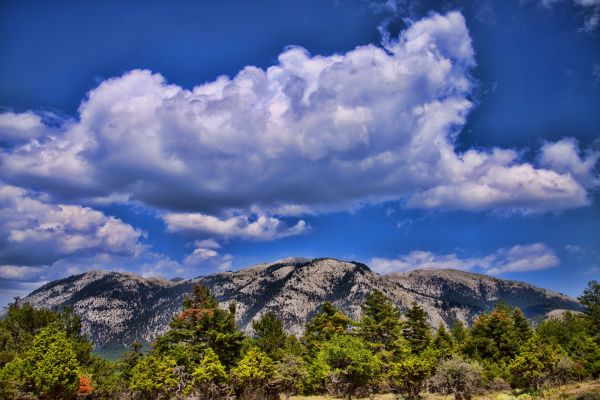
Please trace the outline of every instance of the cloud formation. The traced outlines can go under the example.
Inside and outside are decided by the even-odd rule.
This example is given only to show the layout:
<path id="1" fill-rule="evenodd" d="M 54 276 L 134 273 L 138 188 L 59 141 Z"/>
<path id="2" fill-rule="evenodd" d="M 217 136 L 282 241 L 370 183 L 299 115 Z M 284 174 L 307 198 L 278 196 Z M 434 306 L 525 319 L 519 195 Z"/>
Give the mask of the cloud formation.
<path id="1" fill-rule="evenodd" d="M 93 209 L 76 205 L 54 204 L 42 195 L 17 187 L 0 183 L 0 260 L 7 265 L 28 265 L 33 266 L 51 263 L 68 256 L 80 256 L 90 254 L 102 254 L 120 256 L 135 256 L 144 249 L 140 241 L 143 232 L 120 220 Z"/>
<path id="2" fill-rule="evenodd" d="M 161 75 L 138 69 L 108 80 L 90 92 L 79 108 L 78 118 L 66 122 L 42 138 L 36 134 L 26 143 L 12 145 L 0 151 L 1 177 L 14 185 L 39 188 L 58 198 L 85 201 L 139 201 L 151 207 L 168 210 L 174 216 L 184 213 L 196 220 L 199 231 L 256 239 L 275 238 L 281 235 L 277 216 L 352 209 L 368 202 L 404 200 L 409 208 L 482 211 L 499 209 L 532 212 L 567 209 L 589 204 L 588 191 L 598 183 L 590 179 L 595 155 L 583 156 L 572 140 L 573 161 L 564 166 L 541 151 L 539 161 L 525 162 L 517 150 L 492 148 L 457 151 L 454 143 L 473 105 L 469 100 L 473 87 L 470 71 L 477 63 L 463 16 L 455 11 L 446 15 L 433 15 L 416 22 L 383 48 L 372 45 L 360 46 L 344 54 L 313 56 L 300 47 L 289 48 L 279 55 L 277 64 L 264 70 L 249 65 L 232 78 L 222 77 L 189 90 L 167 83 Z M 266 219 L 258 224 L 249 222 L 252 214 Z M 16 128 L 2 137 L 21 137 Z M 175 231 L 182 223 L 171 223 Z M 22 115 L 3 116 L 8 120 Z"/>
<path id="3" fill-rule="evenodd" d="M 404 272 L 422 268 L 441 269 L 456 269 L 470 271 L 477 269 L 488 274 L 495 275 L 510 272 L 520 272 L 541 270 L 558 266 L 561 262 L 553 250 L 541 242 L 527 245 L 517 245 L 510 248 L 501 248 L 490 254 L 483 257 L 471 257 L 463 258 L 456 254 L 439 255 L 426 251 L 414 251 L 396 258 L 373 258 L 367 263 L 373 270 L 381 274 L 396 272 Z"/>
<path id="4" fill-rule="evenodd" d="M 197 236 L 215 236 L 225 238 L 238 238 L 254 240 L 271 240 L 304 233 L 309 229 L 304 220 L 301 220 L 291 227 L 281 220 L 274 217 L 263 215 L 259 215 L 253 220 L 245 216 L 232 216 L 224 219 L 208 215 L 197 213 L 167 213 L 162 217 L 167 226 L 167 231 L 191 234 Z"/>

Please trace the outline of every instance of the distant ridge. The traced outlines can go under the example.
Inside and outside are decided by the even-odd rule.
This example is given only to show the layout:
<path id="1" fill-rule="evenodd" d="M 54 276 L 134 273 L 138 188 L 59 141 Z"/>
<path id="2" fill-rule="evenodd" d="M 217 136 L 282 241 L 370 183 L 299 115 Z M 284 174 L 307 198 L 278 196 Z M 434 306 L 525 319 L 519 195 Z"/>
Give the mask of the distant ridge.
<path id="1" fill-rule="evenodd" d="M 354 318 L 360 318 L 360 306 L 368 292 L 379 289 L 404 310 L 416 301 L 428 312 L 432 326 L 458 319 L 469 324 L 477 314 L 489 309 L 501 299 L 512 306 L 520 306 L 529 318 L 541 318 L 555 310 L 580 310 L 577 300 L 564 295 L 521 282 L 510 281 L 457 270 L 422 269 L 404 273 L 394 273 L 382 276 L 371 271 L 365 264 L 326 258 L 312 259 L 292 258 L 262 264 L 232 272 L 218 273 L 189 280 L 178 279 L 144 278 L 135 274 L 107 271 L 92 271 L 48 283 L 23 299 L 36 307 L 59 308 L 70 305 L 82 319 L 84 331 L 99 348 L 129 345 L 133 341 L 150 342 L 167 329 L 168 322 L 181 308 L 182 300 L 196 281 L 205 284 L 223 305 L 234 302 L 236 306 L 236 318 L 242 330 L 251 333 L 251 321 L 268 311 L 276 312 L 289 333 L 301 334 L 304 325 L 325 301 L 330 301 Z"/>

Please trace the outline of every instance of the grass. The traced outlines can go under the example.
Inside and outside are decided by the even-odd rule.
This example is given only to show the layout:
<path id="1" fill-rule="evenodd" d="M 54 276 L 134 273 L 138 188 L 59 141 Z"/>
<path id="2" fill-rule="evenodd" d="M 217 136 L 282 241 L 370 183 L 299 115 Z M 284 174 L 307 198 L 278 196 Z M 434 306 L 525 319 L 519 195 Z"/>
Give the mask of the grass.
<path id="1" fill-rule="evenodd" d="M 566 400 L 574 400 L 586 394 L 585 400 L 593 400 L 600 399 L 600 380 L 569 384 L 559 387 L 555 387 L 547 388 L 530 396 L 526 395 L 519 397 L 509 391 L 499 392 L 493 392 L 473 397 L 473 400 L 500 400 L 523 399 Z M 328 396 L 292 396 L 291 400 L 331 400 L 336 398 Z M 446 396 L 435 394 L 425 393 L 422 400 L 453 400 L 454 396 Z M 368 399 L 375 400 L 394 400 L 394 397 L 390 394 L 372 396 Z"/>

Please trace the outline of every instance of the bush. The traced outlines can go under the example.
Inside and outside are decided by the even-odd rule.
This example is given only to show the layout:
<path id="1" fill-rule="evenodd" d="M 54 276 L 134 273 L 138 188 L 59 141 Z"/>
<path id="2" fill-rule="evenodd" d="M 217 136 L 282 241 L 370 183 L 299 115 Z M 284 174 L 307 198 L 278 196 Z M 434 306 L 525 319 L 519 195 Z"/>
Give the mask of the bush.
<path id="1" fill-rule="evenodd" d="M 434 378 L 441 385 L 442 391 L 446 394 L 454 394 L 455 400 L 470 400 L 471 396 L 482 388 L 482 379 L 483 369 L 477 362 L 470 362 L 458 356 L 454 356 L 453 358 L 441 361 L 437 369 L 437 372 Z"/>

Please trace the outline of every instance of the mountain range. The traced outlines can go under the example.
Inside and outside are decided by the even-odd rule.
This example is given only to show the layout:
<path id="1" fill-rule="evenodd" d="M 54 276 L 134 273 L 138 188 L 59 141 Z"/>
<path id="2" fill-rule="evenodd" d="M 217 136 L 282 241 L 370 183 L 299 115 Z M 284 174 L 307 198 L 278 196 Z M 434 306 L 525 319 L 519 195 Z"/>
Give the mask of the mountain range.
<path id="1" fill-rule="evenodd" d="M 181 308 L 183 298 L 190 292 L 193 285 L 199 282 L 209 287 L 214 296 L 225 306 L 232 302 L 236 303 L 236 319 L 241 329 L 248 334 L 252 333 L 251 322 L 268 311 L 274 311 L 282 321 L 287 332 L 298 335 L 302 333 L 304 324 L 314 315 L 325 301 L 329 301 L 355 319 L 360 319 L 362 301 L 372 290 L 379 289 L 404 311 L 415 301 L 427 311 L 431 325 L 436 328 L 440 323 L 450 324 L 457 319 L 469 324 L 480 312 L 488 310 L 501 300 L 513 306 L 519 306 L 530 319 L 539 319 L 556 310 L 580 310 L 580 304 L 573 298 L 525 283 L 500 279 L 488 276 L 450 269 L 421 269 L 408 272 L 380 275 L 372 271 L 365 264 L 327 258 L 313 259 L 291 258 L 258 265 L 233 272 L 223 272 L 188 280 L 155 278 L 145 278 L 134 274 L 110 271 L 92 271 L 51 282 L 36 290 L 22 300 L 35 306 L 57 309 L 70 305 L 82 319 L 83 329 L 98 349 L 121 348 L 135 341 L 149 343 L 168 328 L 168 323 Z"/>

